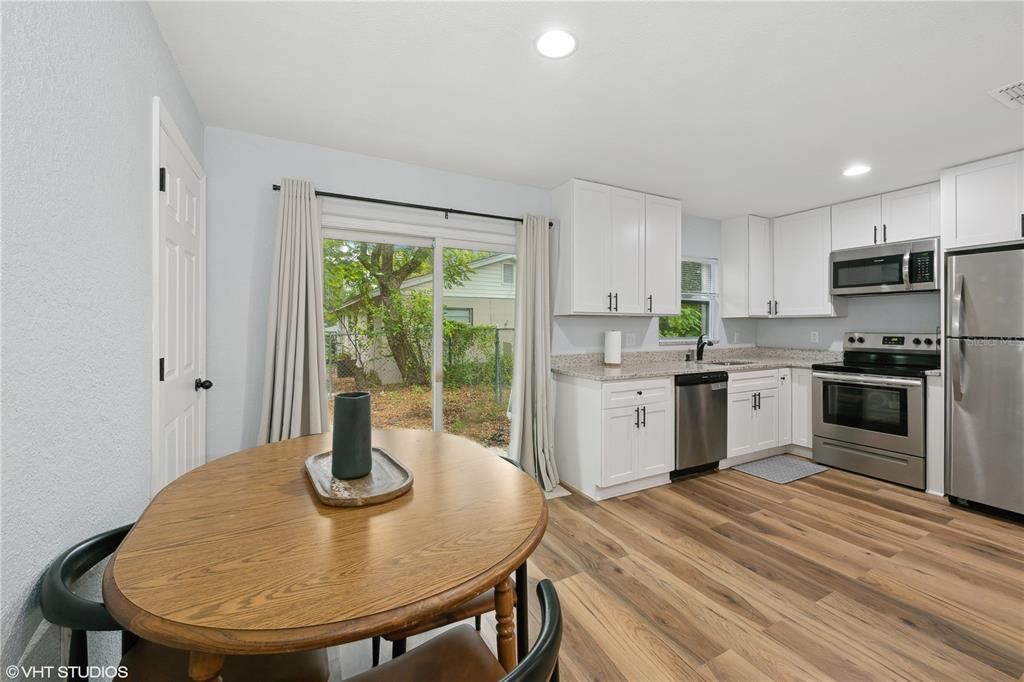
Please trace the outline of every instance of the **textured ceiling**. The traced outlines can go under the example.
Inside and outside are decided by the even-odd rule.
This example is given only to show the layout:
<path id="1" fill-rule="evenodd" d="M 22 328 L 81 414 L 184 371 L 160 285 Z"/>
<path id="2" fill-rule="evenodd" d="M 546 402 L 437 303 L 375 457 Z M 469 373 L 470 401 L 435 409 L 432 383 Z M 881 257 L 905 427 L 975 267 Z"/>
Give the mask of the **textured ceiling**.
<path id="1" fill-rule="evenodd" d="M 986 91 L 1024 77 L 1024 3 L 431 3 L 153 3 L 154 14 L 207 124 L 548 188 L 575 176 L 682 198 L 686 212 L 715 217 L 751 212 L 770 216 L 935 179 L 943 167 L 1024 146 L 1024 109 L 1009 110 L 992 99 Z M 534 52 L 534 38 L 553 25 L 566 28 L 577 36 L 578 50 L 568 60 L 548 61 Z M 840 171 L 855 160 L 875 167 L 867 176 L 844 178 Z"/>

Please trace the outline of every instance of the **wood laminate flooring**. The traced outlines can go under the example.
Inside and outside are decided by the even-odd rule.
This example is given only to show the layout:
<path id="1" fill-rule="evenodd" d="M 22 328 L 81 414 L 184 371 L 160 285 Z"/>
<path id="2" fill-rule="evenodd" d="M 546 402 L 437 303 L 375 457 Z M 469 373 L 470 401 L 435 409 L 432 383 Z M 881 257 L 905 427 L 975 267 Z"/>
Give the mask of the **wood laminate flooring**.
<path id="1" fill-rule="evenodd" d="M 548 531 L 530 562 L 531 582 L 545 576 L 556 583 L 565 619 L 561 658 L 562 680 L 837 680 L 1024 680 L 1024 526 L 948 505 L 945 499 L 835 470 L 782 486 L 728 469 L 598 504 L 575 495 L 550 501 Z M 532 636 L 536 634 L 540 613 L 531 592 Z M 483 637 L 493 647 L 493 617 L 485 620 Z"/>

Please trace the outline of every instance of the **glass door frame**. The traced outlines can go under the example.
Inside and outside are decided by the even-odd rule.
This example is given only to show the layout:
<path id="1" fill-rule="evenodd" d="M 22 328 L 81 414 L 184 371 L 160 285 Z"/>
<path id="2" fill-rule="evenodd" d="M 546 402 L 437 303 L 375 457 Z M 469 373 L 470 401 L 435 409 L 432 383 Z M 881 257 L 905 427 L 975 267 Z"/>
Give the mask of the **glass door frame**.
<path id="1" fill-rule="evenodd" d="M 444 248 L 451 248 L 514 254 L 516 249 L 514 240 L 491 241 L 458 237 L 428 236 L 433 230 L 428 226 L 411 226 L 409 232 L 390 230 L 384 231 L 344 228 L 329 226 L 322 226 L 322 239 L 391 244 L 432 248 L 432 319 L 431 370 L 432 430 L 439 433 L 444 431 L 443 409 L 443 365 L 444 277 Z"/>

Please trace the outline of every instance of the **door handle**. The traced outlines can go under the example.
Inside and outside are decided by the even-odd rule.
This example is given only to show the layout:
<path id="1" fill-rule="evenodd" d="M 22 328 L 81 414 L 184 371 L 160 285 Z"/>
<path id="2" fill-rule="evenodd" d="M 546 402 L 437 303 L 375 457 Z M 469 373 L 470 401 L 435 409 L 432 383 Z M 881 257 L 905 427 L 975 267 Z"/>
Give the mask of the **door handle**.
<path id="1" fill-rule="evenodd" d="M 949 347 L 956 357 L 950 359 L 950 367 L 952 375 L 951 380 L 951 388 L 954 401 L 960 402 L 963 398 L 964 393 L 962 383 L 963 346 L 965 339 L 956 339 L 953 344 Z"/>
<path id="2" fill-rule="evenodd" d="M 195 379 L 194 387 L 195 391 L 199 391 L 199 389 L 208 390 L 213 387 L 213 382 L 207 379 L 205 380 L 198 378 Z"/>
<path id="3" fill-rule="evenodd" d="M 768 304 L 767 314 L 770 315 L 772 314 L 772 301 L 768 299 L 767 306 Z"/>
<path id="4" fill-rule="evenodd" d="M 776 299 L 774 302 L 774 315 L 778 315 L 778 302 Z"/>
<path id="5" fill-rule="evenodd" d="M 653 295 L 649 293 L 648 298 L 648 312 L 653 312 Z"/>
<path id="6" fill-rule="evenodd" d="M 614 311 L 618 312 L 618 294 L 617 291 L 614 295 Z"/>
<path id="7" fill-rule="evenodd" d="M 883 223 L 883 243 L 887 243 L 887 225 Z"/>
<path id="8" fill-rule="evenodd" d="M 951 331 L 950 335 L 956 337 L 962 336 L 961 330 L 962 324 L 963 301 L 964 275 L 958 274 L 955 279 L 954 290 L 952 298 L 953 308 L 950 321 Z"/>
<path id="9" fill-rule="evenodd" d="M 875 244 L 879 243 L 877 241 L 877 224 L 876 226 L 875 224 L 874 229 L 873 243 Z"/>
<path id="10" fill-rule="evenodd" d="M 759 410 L 761 409 L 761 395 L 759 391 L 756 395 L 757 400 L 756 403 L 756 409 Z"/>
<path id="11" fill-rule="evenodd" d="M 607 310 L 612 311 L 612 294 L 610 291 L 607 296 L 608 298 Z"/>
<path id="12" fill-rule="evenodd" d="M 642 415 L 642 419 L 641 426 L 646 427 L 646 407 L 642 405 L 641 409 Z"/>
<path id="13" fill-rule="evenodd" d="M 906 289 L 911 289 L 910 272 L 911 246 L 908 246 L 903 255 L 902 264 L 902 274 Z"/>
<path id="14" fill-rule="evenodd" d="M 634 409 L 635 415 L 635 428 L 640 428 L 640 409 L 641 408 L 637 407 Z"/>

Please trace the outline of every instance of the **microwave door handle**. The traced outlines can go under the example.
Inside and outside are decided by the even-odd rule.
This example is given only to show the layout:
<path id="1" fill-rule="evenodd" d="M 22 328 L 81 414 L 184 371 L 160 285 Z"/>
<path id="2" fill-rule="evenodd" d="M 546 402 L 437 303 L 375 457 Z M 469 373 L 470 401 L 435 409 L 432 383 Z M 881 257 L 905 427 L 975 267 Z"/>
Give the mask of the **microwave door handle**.
<path id="1" fill-rule="evenodd" d="M 962 326 L 963 302 L 964 278 L 964 274 L 957 274 L 955 280 L 954 289 L 952 298 L 953 308 L 951 314 L 950 327 L 951 325 L 950 335 L 954 337 L 958 337 L 962 336 L 961 330 Z"/>
<path id="2" fill-rule="evenodd" d="M 913 287 L 910 278 L 911 246 L 908 246 L 903 255 L 902 264 L 902 274 L 906 289 L 909 290 Z"/>

